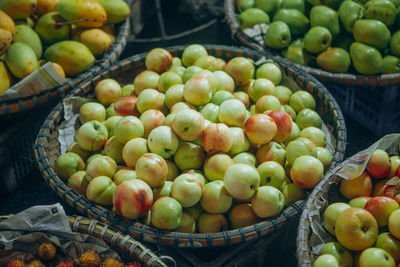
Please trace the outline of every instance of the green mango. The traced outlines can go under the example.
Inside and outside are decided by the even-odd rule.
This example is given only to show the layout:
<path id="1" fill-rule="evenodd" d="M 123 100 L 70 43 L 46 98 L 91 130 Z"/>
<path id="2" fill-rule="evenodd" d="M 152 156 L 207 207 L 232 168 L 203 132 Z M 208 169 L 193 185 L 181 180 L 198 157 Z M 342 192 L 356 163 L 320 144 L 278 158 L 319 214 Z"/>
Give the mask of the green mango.
<path id="1" fill-rule="evenodd" d="M 353 35 L 356 41 L 357 42 L 361 42 L 372 46 L 380 50 L 381 50 L 387 47 L 390 41 L 391 35 L 390 31 L 385 24 L 378 20 L 366 19 L 361 19 L 363 20 L 358 20 L 354 23 L 353 28 Z"/>
<path id="2" fill-rule="evenodd" d="M 8 15 L 14 19 L 23 19 L 32 15 L 35 9 L 37 4 L 37 0 L 0 0 L 0 9 L 7 13 Z"/>
<path id="3" fill-rule="evenodd" d="M 28 45 L 24 43 L 20 42 L 14 42 L 8 49 L 6 55 L 6 62 L 7 66 L 12 74 L 17 78 L 22 79 L 31 73 L 35 71 L 38 67 L 38 63 L 36 55 L 33 49 Z"/>
<path id="4" fill-rule="evenodd" d="M 239 16 L 239 20 L 240 26 L 242 29 L 247 28 L 251 28 L 255 25 L 264 23 L 269 24 L 270 20 L 269 15 L 262 10 L 258 8 L 251 8 L 242 12 Z"/>
<path id="5" fill-rule="evenodd" d="M 381 53 L 375 48 L 371 46 L 358 42 L 354 42 L 350 47 L 350 56 L 354 67 L 359 74 L 370 75 L 377 74 L 381 72 L 383 65 L 383 61 Z"/>
<path id="6" fill-rule="evenodd" d="M 350 66 L 351 62 L 349 53 L 345 50 L 341 48 L 337 47 L 333 48 L 330 48 L 323 52 L 318 55 L 316 61 L 319 67 L 325 70 L 330 72 L 341 73 L 346 73 L 348 70 Z"/>
<path id="7" fill-rule="evenodd" d="M 396 56 L 400 56 L 400 31 L 398 31 L 392 35 L 390 43 L 390 53 Z"/>
<path id="8" fill-rule="evenodd" d="M 66 40 L 70 38 L 71 29 L 71 25 L 67 25 L 57 26 L 57 23 L 65 21 L 58 12 L 50 12 L 40 17 L 35 27 L 35 30 L 46 43 L 51 44 L 61 41 Z"/>
<path id="9" fill-rule="evenodd" d="M 244 12 L 243 11 L 248 9 L 250 8 L 254 8 L 255 6 L 255 1 L 253 0 L 237 0 L 236 3 L 237 6 L 240 12 Z"/>
<path id="10" fill-rule="evenodd" d="M 308 29 L 309 27 L 309 21 L 307 17 L 300 11 L 296 9 L 280 9 L 276 14 L 273 19 L 273 21 L 281 21 L 287 24 L 290 30 L 292 36 L 297 35 L 301 35 L 305 33 Z"/>
<path id="11" fill-rule="evenodd" d="M 107 16 L 107 22 L 110 23 L 118 23 L 124 21 L 130 14 L 130 9 L 127 3 L 126 3 L 122 0 L 97 0 L 103 7 L 105 9 Z"/>
<path id="12" fill-rule="evenodd" d="M 329 30 L 324 27 L 320 26 L 316 26 L 316 27 L 311 28 L 306 34 L 304 38 L 304 47 L 308 52 L 316 54 L 321 52 L 325 50 L 329 47 L 330 47 L 332 40 L 332 35 Z"/>
<path id="13" fill-rule="evenodd" d="M 255 7 L 258 8 L 262 9 L 265 12 L 271 17 L 281 8 L 282 0 L 255 0 Z"/>
<path id="14" fill-rule="evenodd" d="M 397 14 L 397 11 L 395 6 L 391 1 L 387 0 L 370 0 L 372 1 L 368 1 L 365 5 L 365 18 L 370 19 L 374 19 L 379 20 L 388 26 L 390 26 L 395 23 Z"/>
<path id="15" fill-rule="evenodd" d="M 344 32 L 335 38 L 332 44 L 332 47 L 338 47 L 343 49 L 349 52 L 350 46 L 353 42 L 355 42 L 353 35 L 346 32 Z"/>
<path id="16" fill-rule="evenodd" d="M 383 58 L 383 62 L 382 73 L 385 74 L 396 73 L 400 72 L 400 59 L 397 57 L 390 55 L 388 55 Z"/>
<path id="17" fill-rule="evenodd" d="M 68 76 L 75 76 L 87 70 L 93 66 L 95 58 L 91 52 L 88 47 L 81 43 L 76 41 L 63 41 L 56 43 L 46 49 L 44 56 L 47 60 L 56 63 L 60 65 Z"/>
<path id="18" fill-rule="evenodd" d="M 0 95 L 5 92 L 9 87 L 10 89 L 11 83 L 11 77 L 7 69 L 5 64 L 4 63 L 0 61 Z"/>
<path id="19" fill-rule="evenodd" d="M 351 0 L 345 0 L 340 6 L 338 12 L 340 20 L 343 26 L 343 27 L 347 32 L 352 33 L 353 29 L 353 26 L 354 22 L 364 17 L 364 7 L 356 2 L 355 2 Z"/>
<path id="20" fill-rule="evenodd" d="M 340 28 L 339 19 L 336 11 L 326 6 L 315 6 L 311 9 L 310 14 L 310 23 L 311 27 L 320 26 L 327 28 L 331 33 L 334 38 L 340 33 Z"/>
<path id="21" fill-rule="evenodd" d="M 22 42 L 28 45 L 32 48 L 36 55 L 37 59 L 40 59 L 42 55 L 43 49 L 41 41 L 38 35 L 30 26 L 26 25 L 17 25 L 15 28 L 14 42 Z"/>
<path id="22" fill-rule="evenodd" d="M 283 52 L 283 57 L 287 59 L 292 62 L 302 65 L 306 65 L 305 66 L 310 64 L 311 60 L 310 56 L 308 55 L 304 49 L 305 48 L 294 46 L 289 46 L 287 50 Z"/>
<path id="23" fill-rule="evenodd" d="M 272 48 L 276 49 L 280 49 L 288 47 L 290 43 L 291 39 L 291 35 L 290 30 L 286 23 L 279 21 L 275 21 L 269 25 L 267 31 L 265 35 L 265 41 L 266 45 Z"/>
<path id="24" fill-rule="evenodd" d="M 305 14 L 305 0 L 282 0 L 282 3 L 281 8 L 288 9 L 296 9 L 300 11 L 304 14 Z"/>

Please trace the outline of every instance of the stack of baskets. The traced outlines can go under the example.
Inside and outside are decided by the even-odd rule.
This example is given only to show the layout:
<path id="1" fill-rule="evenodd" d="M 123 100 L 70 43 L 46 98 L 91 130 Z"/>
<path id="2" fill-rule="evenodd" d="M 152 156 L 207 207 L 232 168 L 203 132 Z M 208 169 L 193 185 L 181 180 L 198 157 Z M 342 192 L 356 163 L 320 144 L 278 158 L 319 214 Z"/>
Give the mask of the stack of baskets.
<path id="1" fill-rule="evenodd" d="M 56 174 L 53 167 L 55 161 L 60 154 L 60 145 L 58 141 L 58 128 L 64 120 L 64 109 L 63 104 L 59 103 L 47 118 L 44 123 L 35 142 L 35 154 L 40 171 L 51 189 L 59 195 L 65 203 L 73 207 L 82 214 L 111 225 L 141 241 L 177 248 L 204 248 L 227 247 L 224 252 L 231 256 L 219 258 L 215 261 L 206 263 L 193 260 L 191 264 L 223 265 L 229 263 L 229 258 L 241 254 L 245 254 L 249 257 L 257 253 L 260 265 L 266 262 L 282 262 L 285 253 L 275 253 L 279 247 L 280 252 L 294 243 L 293 232 L 297 227 L 297 222 L 305 201 L 299 201 L 289 206 L 278 216 L 250 226 L 222 232 L 199 234 L 162 231 L 136 221 L 129 220 L 112 214 L 111 210 L 96 204 L 69 188 Z M 341 111 L 335 100 L 322 84 L 308 74 L 294 66 L 278 59 L 274 59 L 286 77 L 293 80 L 297 87 L 307 91 L 313 95 L 316 100 L 317 105 L 316 109 L 335 138 L 333 160 L 332 167 L 343 160 L 346 146 L 346 128 Z M 93 97 L 96 84 L 103 79 L 112 78 L 123 84 L 132 82 L 135 76 L 145 69 L 145 59 L 147 52 L 126 59 L 112 66 L 79 85 L 70 95 L 77 96 Z M 243 56 L 258 62 L 263 56 L 259 53 L 253 50 L 214 45 L 205 45 L 206 49 L 210 55 L 222 58 L 227 61 L 234 57 Z M 185 47 L 184 46 L 165 48 L 174 56 L 181 56 Z M 262 236 L 266 242 L 254 244 Z M 187 251 L 182 249 L 179 253 L 184 255 Z M 192 255 L 197 254 L 196 250 L 192 250 Z M 238 244 L 235 248 L 230 245 Z M 234 254 L 228 254 L 234 250 Z"/>

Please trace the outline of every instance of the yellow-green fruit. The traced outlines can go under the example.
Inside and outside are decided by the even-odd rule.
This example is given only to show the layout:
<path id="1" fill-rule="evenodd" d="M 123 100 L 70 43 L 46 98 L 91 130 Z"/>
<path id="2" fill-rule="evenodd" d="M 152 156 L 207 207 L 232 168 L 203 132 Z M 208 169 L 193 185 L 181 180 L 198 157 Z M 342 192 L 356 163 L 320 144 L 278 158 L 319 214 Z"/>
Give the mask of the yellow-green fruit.
<path id="1" fill-rule="evenodd" d="M 7 51 L 6 56 L 6 62 L 7 66 L 13 75 L 18 78 L 22 79 L 31 73 L 35 71 L 38 67 L 38 63 L 36 55 L 32 48 L 26 44 L 21 42 L 16 42 L 11 45 Z"/>
<path id="2" fill-rule="evenodd" d="M 57 10 L 64 19 L 68 21 L 83 20 L 87 20 L 85 21 L 76 23 L 77 26 L 86 28 L 99 27 L 103 26 L 107 19 L 107 15 L 105 10 L 101 4 L 95 0 L 60 0 L 57 4 Z"/>
<path id="3" fill-rule="evenodd" d="M 47 13 L 52 12 L 57 10 L 57 8 L 56 6 L 59 1 L 60 0 L 36 0 L 37 2 L 35 13 L 39 15 L 43 15 Z"/>
<path id="4" fill-rule="evenodd" d="M 6 91 L 11 85 L 11 77 L 8 71 L 7 70 L 6 65 L 2 62 L 0 60 L 0 95 Z"/>
<path id="5" fill-rule="evenodd" d="M 50 12 L 40 17 L 35 26 L 35 30 L 46 43 L 51 44 L 61 41 L 69 39 L 71 31 L 71 26 L 67 25 L 57 26 L 57 23 L 65 21 L 58 12 Z"/>
<path id="6" fill-rule="evenodd" d="M 22 19 L 30 16 L 34 12 L 37 3 L 36 0 L 1 0 L 0 3 L 0 9 L 7 13 L 9 15 L 14 19 Z"/>
<path id="7" fill-rule="evenodd" d="M 126 19 L 130 14 L 130 9 L 128 5 L 128 4 L 121 0 L 97 0 L 104 8 L 106 12 L 107 16 L 107 22 L 110 23 L 118 23 Z"/>
<path id="8" fill-rule="evenodd" d="M 87 70 L 93 66 L 95 58 L 89 49 L 84 44 L 74 41 L 63 41 L 52 45 L 45 50 L 44 56 L 48 61 L 54 62 L 60 65 L 68 76 L 75 76 Z"/>
<path id="9" fill-rule="evenodd" d="M 10 46 L 13 39 L 12 33 L 10 31 L 0 28 L 0 55 L 4 54 Z"/>
<path id="10" fill-rule="evenodd" d="M 109 35 L 103 31 L 99 29 L 90 29 L 85 31 L 80 34 L 80 41 L 88 47 L 93 54 L 93 55 L 97 57 L 102 55 L 107 51 L 109 50 L 112 44 L 112 41 Z"/>
<path id="11" fill-rule="evenodd" d="M 1 10 L 0 11 L 0 28 L 2 28 L 9 31 L 13 33 L 15 32 L 15 24 L 13 20 L 8 14 Z"/>
<path id="12" fill-rule="evenodd" d="M 14 42 L 20 42 L 24 43 L 28 45 L 32 48 L 35 53 L 37 57 L 39 60 L 42 55 L 43 50 L 41 41 L 37 33 L 30 27 L 26 25 L 17 25 L 15 28 Z"/>
<path id="13" fill-rule="evenodd" d="M 380 73 L 383 66 L 383 61 L 381 53 L 376 49 L 374 47 L 363 44 L 358 42 L 354 42 L 350 47 L 350 54 L 352 62 L 354 67 L 359 73 L 367 75 L 371 75 Z"/>

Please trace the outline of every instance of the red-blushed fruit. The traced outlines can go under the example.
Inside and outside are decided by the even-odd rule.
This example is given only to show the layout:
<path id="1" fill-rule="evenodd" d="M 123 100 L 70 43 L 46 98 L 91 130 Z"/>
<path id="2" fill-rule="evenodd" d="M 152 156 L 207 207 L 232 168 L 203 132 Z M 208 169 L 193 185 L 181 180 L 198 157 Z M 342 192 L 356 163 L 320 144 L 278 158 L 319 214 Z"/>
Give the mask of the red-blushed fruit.
<path id="1" fill-rule="evenodd" d="M 107 106 L 115 102 L 121 95 L 121 87 L 118 82 L 112 79 L 104 79 L 97 84 L 94 90 L 95 92 L 96 97 L 99 101 L 103 105 Z"/>
<path id="2" fill-rule="evenodd" d="M 389 178 L 385 179 L 380 179 L 379 182 L 375 183 L 373 187 L 373 190 L 371 195 L 375 197 L 376 196 L 382 196 L 384 195 L 384 191 L 386 187 L 386 184 L 389 180 Z"/>
<path id="3" fill-rule="evenodd" d="M 370 196 L 372 192 L 372 182 L 369 174 L 365 171 L 357 178 L 351 180 L 347 180 L 343 179 L 341 180 L 339 189 L 341 194 L 346 198 L 350 200 L 357 197 L 364 196 Z"/>
<path id="4" fill-rule="evenodd" d="M 394 236 L 387 232 L 385 232 L 378 235 L 377 241 L 376 239 L 375 247 L 380 248 L 386 251 L 393 257 L 396 262 L 400 262 L 400 240 L 397 240 Z"/>
<path id="5" fill-rule="evenodd" d="M 53 260 L 56 255 L 57 250 L 54 244 L 50 242 L 45 242 L 40 245 L 38 249 L 38 256 L 39 256 L 41 260 L 48 261 Z"/>
<path id="6" fill-rule="evenodd" d="M 395 185 L 386 185 L 384 189 L 384 196 L 387 197 L 391 198 L 395 200 L 400 204 L 400 183 L 399 183 Z"/>
<path id="7" fill-rule="evenodd" d="M 290 176 L 294 182 L 296 184 L 300 187 L 305 189 L 312 188 L 322 179 L 323 175 L 324 168 L 322 163 L 317 159 L 308 155 L 304 155 L 299 157 L 295 160 L 291 169 L 290 170 Z"/>
<path id="8" fill-rule="evenodd" d="M 267 111 L 267 115 L 271 117 L 274 121 L 277 127 L 277 132 L 274 138 L 274 141 L 278 142 L 282 142 L 286 140 L 289 136 L 291 132 L 292 126 L 292 122 L 291 118 L 286 112 L 282 111 L 278 110 L 280 111 Z"/>
<path id="9" fill-rule="evenodd" d="M 396 263 L 392 257 L 389 253 L 382 249 L 373 247 L 374 248 L 369 248 L 365 250 L 361 253 L 359 261 L 360 265 L 360 267 L 395 267 Z"/>
<path id="10" fill-rule="evenodd" d="M 64 261 L 63 261 L 59 263 L 58 263 L 56 267 L 74 267 L 74 265 L 72 263 Z"/>
<path id="11" fill-rule="evenodd" d="M 173 60 L 172 56 L 167 50 L 160 48 L 153 48 L 147 55 L 145 61 L 146 69 L 154 71 L 160 74 L 168 70 L 171 65 Z"/>
<path id="12" fill-rule="evenodd" d="M 127 95 L 129 96 L 123 96 L 119 97 L 115 103 L 114 108 L 115 112 L 119 115 L 122 116 L 126 116 L 130 115 L 138 117 L 140 116 L 140 114 L 137 109 L 136 106 L 137 101 L 137 97 L 132 95 Z"/>
<path id="13" fill-rule="evenodd" d="M 255 69 L 253 63 L 250 59 L 242 57 L 235 57 L 230 60 L 225 67 L 224 70 L 227 73 L 234 79 L 236 85 L 242 85 L 250 82 L 254 75 Z"/>
<path id="14" fill-rule="evenodd" d="M 202 135 L 202 142 L 204 150 L 208 153 L 211 154 L 218 152 L 225 152 L 225 153 L 229 151 L 232 145 L 232 139 L 229 127 L 224 124 L 220 123 L 216 124 L 217 123 L 212 123 L 203 130 Z"/>
<path id="15" fill-rule="evenodd" d="M 23 267 L 24 265 L 24 263 L 20 260 L 12 260 L 7 263 L 7 267 Z"/>
<path id="16" fill-rule="evenodd" d="M 246 120 L 244 127 L 245 132 L 249 140 L 254 144 L 258 145 L 262 145 L 267 143 L 273 139 L 277 133 L 278 130 L 275 122 L 270 116 L 263 114 L 254 114 L 250 118 Z"/>
<path id="17" fill-rule="evenodd" d="M 367 170 L 370 174 L 372 177 L 377 178 L 379 179 L 384 178 L 389 175 L 391 168 L 391 166 L 388 153 L 386 151 L 379 149 L 378 149 L 373 152 L 367 164 Z"/>
<path id="18" fill-rule="evenodd" d="M 353 198 L 348 204 L 353 207 L 364 208 L 367 202 L 371 199 L 372 199 L 372 197 L 366 196 L 360 196 L 362 197 Z"/>
<path id="19" fill-rule="evenodd" d="M 134 262 L 135 263 L 130 263 L 125 266 L 127 267 L 141 267 L 141 264 L 140 263 Z"/>
<path id="20" fill-rule="evenodd" d="M 151 189 L 148 184 L 141 180 L 137 179 L 133 179 L 124 182 L 117 186 L 116 190 L 115 190 L 113 203 L 115 209 L 117 213 L 129 219 L 135 219 L 144 216 L 151 207 L 153 202 L 153 193 Z"/>
<path id="21" fill-rule="evenodd" d="M 378 196 L 380 197 L 375 197 L 369 200 L 366 204 L 364 208 L 366 210 L 372 214 L 375 218 L 376 219 L 379 226 L 380 227 L 386 226 L 388 222 L 389 217 L 393 211 L 399 208 L 399 204 L 393 199 L 391 198 L 385 197 Z"/>
<path id="22" fill-rule="evenodd" d="M 394 174 L 394 176 L 396 176 L 400 178 L 400 166 L 398 166 Z"/>
<path id="23" fill-rule="evenodd" d="M 134 88 L 135 93 L 138 95 L 144 90 L 150 88 L 156 89 L 160 76 L 159 74 L 153 71 L 148 70 L 144 70 L 136 76 L 133 82 Z"/>
<path id="24" fill-rule="evenodd" d="M 285 161 L 286 151 L 281 145 L 275 142 L 272 141 L 262 146 L 257 150 L 256 155 L 257 161 L 259 165 L 263 162 L 268 161 L 274 161 L 278 163 L 282 166 L 284 166 Z"/>

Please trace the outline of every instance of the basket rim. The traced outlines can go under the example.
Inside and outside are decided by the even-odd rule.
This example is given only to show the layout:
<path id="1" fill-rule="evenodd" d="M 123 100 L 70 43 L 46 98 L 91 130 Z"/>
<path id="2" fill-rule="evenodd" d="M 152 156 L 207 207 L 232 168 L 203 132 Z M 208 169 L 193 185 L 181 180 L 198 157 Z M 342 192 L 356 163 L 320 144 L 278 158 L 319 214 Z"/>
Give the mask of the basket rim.
<path id="1" fill-rule="evenodd" d="M 132 237 L 126 234 L 124 234 L 103 222 L 100 222 L 94 219 L 86 218 L 82 216 L 75 216 L 77 215 L 69 216 L 67 215 L 68 222 L 70 227 L 72 231 L 77 233 L 86 234 L 105 241 L 109 245 L 113 245 L 126 252 L 130 253 L 130 255 L 134 255 L 138 258 L 144 263 L 149 266 L 167 266 L 163 261 L 164 258 L 169 258 L 170 260 L 173 258 L 166 256 L 157 256 L 153 251 L 149 249 L 142 243 L 136 240 Z M 10 218 L 13 215 L 0 215 L 0 221 Z"/>
<path id="2" fill-rule="evenodd" d="M 103 69 L 108 67 L 117 61 L 127 44 L 130 30 L 130 16 L 121 23 L 117 24 L 118 34 L 114 43 L 109 51 L 99 59 L 96 59 L 94 65 L 86 71 L 73 78 L 68 78 L 63 84 L 40 93 L 22 98 L 0 101 L 0 118 L 4 116 L 11 116 L 33 109 L 44 106 L 50 103 L 54 102 L 63 97 L 76 86 L 81 82 L 95 75 Z M 12 108 L 12 106 L 15 106 L 18 105 L 18 109 Z M 39 100 L 40 97 L 43 100 Z"/>
<path id="3" fill-rule="evenodd" d="M 137 240 L 161 244 L 171 244 L 175 246 L 186 247 L 203 247 L 224 246 L 247 241 L 263 236 L 273 231 L 280 229 L 286 222 L 302 212 L 305 201 L 299 201 L 284 209 L 282 213 L 277 217 L 268 219 L 250 226 L 240 228 L 216 233 L 210 233 L 202 234 L 171 232 L 159 230 L 140 223 L 128 224 L 123 222 L 128 220 L 118 216 L 109 217 L 108 210 L 92 202 L 87 202 L 83 196 L 79 195 L 67 187 L 64 182 L 60 180 L 49 162 L 46 147 L 42 142 L 48 142 L 50 138 L 48 136 L 49 131 L 56 129 L 58 122 L 64 119 L 59 116 L 61 116 L 63 108 L 62 103 L 59 103 L 48 116 L 41 128 L 35 143 L 35 155 L 39 168 L 48 184 L 55 192 L 65 200 L 68 200 L 67 196 L 73 198 L 72 204 L 68 203 L 88 217 L 94 217 L 98 219 L 114 225 L 138 238 Z M 286 62 L 279 62 L 281 67 L 286 67 L 295 74 L 293 79 L 303 83 L 303 90 L 308 83 L 314 83 L 314 88 L 321 89 L 321 98 L 327 101 L 326 105 L 330 108 L 330 114 L 336 118 L 335 122 L 338 126 L 336 140 L 336 145 L 332 167 L 343 160 L 346 146 L 346 127 L 340 108 L 334 99 L 323 85 L 313 77 L 302 70 Z M 204 45 L 204 47 L 210 51 L 220 49 L 231 54 L 240 53 L 244 56 L 258 58 L 264 56 L 256 51 L 245 48 L 239 48 L 221 45 Z M 109 70 L 101 73 L 95 76 L 102 79 L 107 73 L 111 73 L 112 69 L 123 69 L 123 64 L 132 64 L 136 61 L 143 61 L 148 52 L 146 52 L 131 57 L 111 66 Z M 187 46 L 176 46 L 164 48 L 170 51 L 182 51 Z M 68 95 L 75 96 L 91 81 L 79 87 Z M 214 245 L 212 241 L 217 238 L 226 240 L 223 244 Z"/>
<path id="4" fill-rule="evenodd" d="M 224 0 L 224 10 L 227 22 L 231 31 L 232 36 L 235 41 L 241 43 L 258 51 L 270 54 L 282 60 L 287 61 L 315 76 L 323 81 L 334 82 L 338 84 L 366 86 L 383 86 L 396 84 L 400 84 L 400 73 L 392 74 L 366 75 L 347 73 L 333 73 L 317 68 L 302 65 L 291 62 L 281 56 L 269 48 L 265 46 L 264 47 L 258 44 L 239 27 L 238 16 L 235 12 L 236 9 L 235 0 Z"/>

